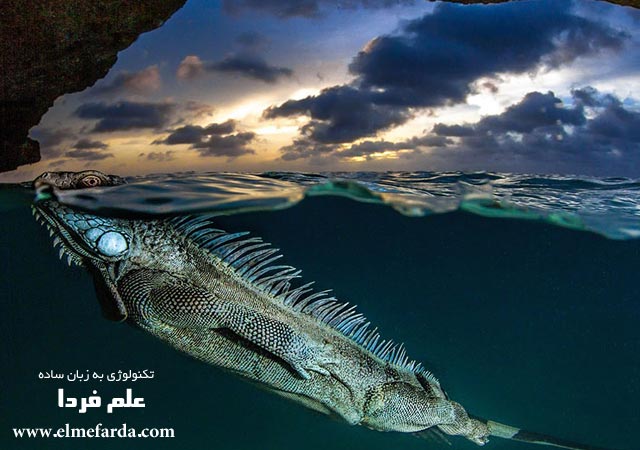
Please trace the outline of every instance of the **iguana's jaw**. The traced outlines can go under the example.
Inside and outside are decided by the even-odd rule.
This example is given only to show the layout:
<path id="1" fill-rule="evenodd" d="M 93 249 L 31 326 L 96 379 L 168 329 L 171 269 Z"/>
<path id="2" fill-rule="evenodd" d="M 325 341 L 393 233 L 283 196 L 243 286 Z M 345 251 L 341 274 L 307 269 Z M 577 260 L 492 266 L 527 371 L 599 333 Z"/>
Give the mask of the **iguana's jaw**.
<path id="1" fill-rule="evenodd" d="M 32 211 L 37 220 L 48 228 L 51 236 L 54 236 L 54 246 L 61 245 L 60 257 L 66 254 L 69 264 L 72 262 L 82 266 L 92 263 L 95 265 L 112 263 L 122 259 L 128 251 L 130 243 L 130 234 L 116 227 L 114 220 L 77 212 L 68 207 L 53 200 L 39 202 L 32 206 Z"/>
<path id="2" fill-rule="evenodd" d="M 66 254 L 68 264 L 74 263 L 80 266 L 84 266 L 83 261 L 84 258 L 91 258 L 90 252 L 75 241 L 82 242 L 78 239 L 73 237 L 75 233 L 71 230 L 66 228 L 63 222 L 57 219 L 55 213 L 47 208 L 47 206 L 44 202 L 36 206 L 32 206 L 32 212 L 37 221 L 49 230 L 50 236 L 54 237 L 53 245 L 56 247 L 60 244 L 60 251 L 59 255 L 60 259 Z"/>
<path id="3" fill-rule="evenodd" d="M 117 290 L 116 280 L 119 265 L 122 260 L 127 257 L 130 245 L 131 234 L 123 225 L 122 221 L 96 216 L 86 213 L 77 212 L 53 200 L 46 200 L 35 204 L 32 208 L 35 217 L 49 229 L 51 236 L 54 236 L 54 247 L 60 245 L 60 257 L 66 254 L 69 265 L 73 263 L 87 268 L 93 277 L 97 297 L 102 309 L 104 316 L 110 320 L 119 321 L 126 320 L 128 314 L 125 306 Z"/>

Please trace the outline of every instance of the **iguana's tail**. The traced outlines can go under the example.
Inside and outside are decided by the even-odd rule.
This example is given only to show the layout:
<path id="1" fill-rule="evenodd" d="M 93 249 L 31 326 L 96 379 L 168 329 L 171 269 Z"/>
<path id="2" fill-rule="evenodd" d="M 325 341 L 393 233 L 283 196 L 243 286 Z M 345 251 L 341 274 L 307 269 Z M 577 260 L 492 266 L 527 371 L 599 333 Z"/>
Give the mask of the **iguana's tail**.
<path id="1" fill-rule="evenodd" d="M 490 436 L 535 444 L 545 445 L 574 450 L 612 450 L 569 441 L 555 437 L 533 432 L 526 431 L 518 428 L 506 425 L 490 420 L 474 417 L 474 418 L 483 422 L 487 425 L 490 431 Z"/>

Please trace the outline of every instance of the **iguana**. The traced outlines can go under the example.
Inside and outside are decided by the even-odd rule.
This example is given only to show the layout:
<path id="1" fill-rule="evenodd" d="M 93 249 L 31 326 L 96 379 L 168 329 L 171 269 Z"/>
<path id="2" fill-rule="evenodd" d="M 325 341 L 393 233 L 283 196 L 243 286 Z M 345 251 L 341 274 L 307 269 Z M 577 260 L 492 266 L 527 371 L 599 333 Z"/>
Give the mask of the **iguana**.
<path id="1" fill-rule="evenodd" d="M 403 346 L 381 338 L 378 332 L 355 307 L 338 301 L 327 291 L 313 291 L 311 284 L 296 283 L 300 270 L 276 263 L 281 255 L 268 244 L 243 232 L 228 233 L 214 227 L 211 216 L 186 216 L 153 220 L 134 220 L 99 216 L 73 209 L 56 201 L 55 196 L 45 194 L 33 206 L 34 215 L 54 234 L 54 246 L 60 245 L 60 256 L 67 255 L 68 261 L 85 267 L 92 275 L 104 315 L 113 320 L 125 321 L 150 333 L 189 355 L 237 374 L 310 408 L 374 430 L 437 435 L 460 435 L 482 446 L 493 436 L 572 449 L 592 450 L 596 448 L 526 431 L 495 422 L 470 416 L 461 405 L 450 399 L 434 375 L 407 356 Z M 84 172 L 79 174 L 50 172 L 36 179 L 36 187 L 51 186 L 62 189 L 87 187 L 83 177 L 92 176 L 91 186 L 119 184 L 124 180 Z"/>

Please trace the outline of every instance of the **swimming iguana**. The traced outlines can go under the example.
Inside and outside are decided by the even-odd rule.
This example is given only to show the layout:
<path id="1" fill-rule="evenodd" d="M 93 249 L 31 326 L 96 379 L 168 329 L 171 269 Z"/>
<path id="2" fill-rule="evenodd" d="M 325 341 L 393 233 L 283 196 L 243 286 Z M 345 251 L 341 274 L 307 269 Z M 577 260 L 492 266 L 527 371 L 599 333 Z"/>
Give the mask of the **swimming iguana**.
<path id="1" fill-rule="evenodd" d="M 191 216 L 154 220 L 132 220 L 97 216 L 72 209 L 51 198 L 34 204 L 34 214 L 55 234 L 54 246 L 61 245 L 60 254 L 91 271 L 104 314 L 113 320 L 126 321 L 150 333 L 189 355 L 238 374 L 312 409 L 376 430 L 424 434 L 431 433 L 463 436 L 481 446 L 494 436 L 573 449 L 595 449 L 588 446 L 568 442 L 470 416 L 462 406 L 449 398 L 434 375 L 407 357 L 403 346 L 383 339 L 364 317 L 348 304 L 339 302 L 326 291 L 315 292 L 310 284 L 295 284 L 301 271 L 275 262 L 281 257 L 273 247 L 246 233 L 229 233 L 216 229 L 209 216 Z M 57 173 L 48 173 L 37 180 L 36 184 L 48 183 L 62 188 L 83 187 L 77 180 L 83 177 L 66 174 L 59 183 Z M 123 180 L 105 179 L 98 184 L 118 184 Z"/>

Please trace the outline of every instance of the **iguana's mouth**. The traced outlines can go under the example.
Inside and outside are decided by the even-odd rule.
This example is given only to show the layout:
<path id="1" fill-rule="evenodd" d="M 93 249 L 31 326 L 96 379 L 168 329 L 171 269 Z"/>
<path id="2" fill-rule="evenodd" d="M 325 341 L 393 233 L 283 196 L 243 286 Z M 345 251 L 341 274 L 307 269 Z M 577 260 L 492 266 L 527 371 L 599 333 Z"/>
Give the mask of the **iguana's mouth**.
<path id="1" fill-rule="evenodd" d="M 54 201 L 49 200 L 43 201 L 31 206 L 33 215 L 40 224 L 45 226 L 49 231 L 50 236 L 53 237 L 53 244 L 54 248 L 60 246 L 59 254 L 60 260 L 66 255 L 68 264 L 74 263 L 83 267 L 83 258 L 92 258 L 92 254 L 88 248 L 82 244 L 82 239 L 60 219 L 58 211 L 67 208 Z"/>

